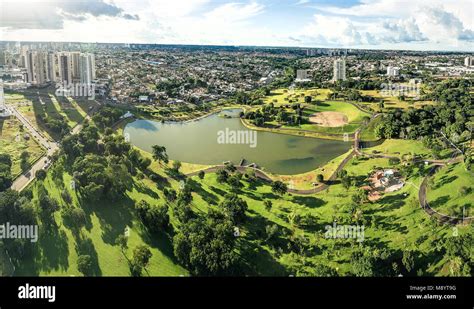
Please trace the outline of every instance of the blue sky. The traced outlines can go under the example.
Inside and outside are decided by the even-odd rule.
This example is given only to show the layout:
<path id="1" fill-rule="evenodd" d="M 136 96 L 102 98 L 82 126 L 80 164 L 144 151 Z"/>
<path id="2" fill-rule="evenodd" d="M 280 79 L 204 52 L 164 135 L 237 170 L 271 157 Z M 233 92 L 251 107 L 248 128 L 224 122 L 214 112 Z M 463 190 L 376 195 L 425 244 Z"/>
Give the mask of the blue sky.
<path id="1" fill-rule="evenodd" d="M 15 40 L 151 43 L 209 44 L 362 48 L 433 50 L 455 50 L 472 51 L 474 39 L 474 1 L 470 0 L 309 0 L 238 0 L 234 1 L 216 0 L 81 0 L 0 0 L 0 40 Z"/>

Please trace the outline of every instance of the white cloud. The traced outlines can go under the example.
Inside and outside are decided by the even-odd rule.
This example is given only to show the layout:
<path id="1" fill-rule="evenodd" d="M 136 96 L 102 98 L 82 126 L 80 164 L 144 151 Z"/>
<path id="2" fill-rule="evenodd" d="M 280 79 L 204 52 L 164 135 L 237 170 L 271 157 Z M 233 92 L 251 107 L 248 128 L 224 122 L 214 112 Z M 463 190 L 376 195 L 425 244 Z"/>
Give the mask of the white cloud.
<path id="1" fill-rule="evenodd" d="M 472 50 L 473 46 L 469 42 L 474 41 L 473 6 L 472 1 L 434 0 L 401 1 L 397 0 L 362 0 L 359 4 L 344 8 L 332 6 L 316 6 L 317 10 L 324 13 L 315 14 L 315 20 L 311 22 L 297 38 L 302 38 L 302 42 L 324 42 L 337 46 L 359 47 L 364 46 L 386 46 L 395 44 L 415 44 L 418 49 L 421 41 L 426 49 L 432 48 L 453 49 L 460 48 Z"/>

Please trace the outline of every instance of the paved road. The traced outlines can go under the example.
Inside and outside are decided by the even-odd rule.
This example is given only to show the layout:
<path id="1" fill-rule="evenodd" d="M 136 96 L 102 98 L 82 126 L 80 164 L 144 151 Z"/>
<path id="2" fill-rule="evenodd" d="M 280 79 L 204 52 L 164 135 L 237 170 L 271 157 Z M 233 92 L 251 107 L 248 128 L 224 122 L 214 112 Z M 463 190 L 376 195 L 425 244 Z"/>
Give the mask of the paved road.
<path id="1" fill-rule="evenodd" d="M 15 106 L 9 106 L 8 108 L 12 113 L 23 125 L 26 130 L 28 130 L 32 138 L 33 138 L 46 150 L 46 154 L 35 163 L 33 165 L 30 169 L 15 179 L 11 187 L 12 190 L 20 191 L 24 189 L 35 177 L 36 172 L 49 166 L 49 161 L 47 157 L 53 154 L 59 147 L 58 143 L 50 140 L 45 136 L 36 128 L 17 110 Z"/>

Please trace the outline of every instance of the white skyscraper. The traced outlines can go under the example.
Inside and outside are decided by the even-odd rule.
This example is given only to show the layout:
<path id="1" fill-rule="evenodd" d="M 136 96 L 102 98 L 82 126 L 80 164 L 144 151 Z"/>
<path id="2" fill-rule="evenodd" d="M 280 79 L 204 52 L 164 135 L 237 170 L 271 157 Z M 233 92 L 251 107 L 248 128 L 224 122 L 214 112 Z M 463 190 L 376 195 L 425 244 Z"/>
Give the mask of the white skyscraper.
<path id="1" fill-rule="evenodd" d="M 80 82 L 83 83 L 91 84 L 95 78 L 95 59 L 93 54 L 89 53 L 84 53 L 80 55 L 79 62 L 80 70 L 79 74 L 80 78 Z"/>
<path id="2" fill-rule="evenodd" d="M 334 68 L 333 77 L 333 81 L 344 80 L 346 80 L 346 66 L 345 59 L 343 58 L 341 59 L 336 59 L 334 62 Z"/>
<path id="3" fill-rule="evenodd" d="M 25 67 L 27 71 L 27 82 L 33 84 L 37 85 L 41 85 L 49 82 L 48 75 L 49 67 L 48 69 L 47 53 L 40 51 L 33 51 L 29 50 L 24 53 L 24 61 Z"/>
<path id="4" fill-rule="evenodd" d="M 469 57 L 469 56 L 464 59 L 464 64 L 466 67 L 473 66 L 474 64 L 474 57 Z"/>
<path id="5" fill-rule="evenodd" d="M 387 71 L 386 75 L 390 77 L 394 77 L 399 75 L 400 69 L 399 67 L 389 66 L 387 67 Z"/>

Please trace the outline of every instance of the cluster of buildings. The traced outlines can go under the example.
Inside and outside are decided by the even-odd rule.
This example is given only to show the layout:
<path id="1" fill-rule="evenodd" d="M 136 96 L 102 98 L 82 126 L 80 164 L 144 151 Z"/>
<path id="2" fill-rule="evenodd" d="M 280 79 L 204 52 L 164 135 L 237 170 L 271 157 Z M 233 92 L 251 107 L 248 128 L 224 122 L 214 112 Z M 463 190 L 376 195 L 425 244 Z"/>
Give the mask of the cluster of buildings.
<path id="1" fill-rule="evenodd" d="M 20 60 L 19 67 L 26 69 L 26 82 L 35 85 L 44 85 L 51 82 L 72 84 L 70 83 L 79 83 L 90 84 L 96 79 L 95 68 L 95 59 L 94 54 L 90 53 L 72 52 L 53 52 L 37 50 L 23 50 L 20 56 Z"/>
<path id="2" fill-rule="evenodd" d="M 275 68 L 275 64 L 280 58 L 286 56 L 268 54 L 264 52 L 247 52 L 219 50 L 194 50 L 183 47 L 157 48 L 145 50 L 124 48 L 117 50 L 101 50 L 97 52 L 97 71 L 99 75 L 106 76 L 111 82 L 110 96 L 113 101 L 134 104 L 149 104 L 166 105 L 186 103 L 205 103 L 229 97 L 239 91 L 249 91 L 269 84 L 282 74 L 284 70 Z"/>
<path id="3" fill-rule="evenodd" d="M 65 83 L 70 84 L 75 83 L 92 84 L 96 78 L 96 67 L 94 54 L 89 52 L 71 51 L 53 50 L 41 45 L 26 45 L 17 44 L 13 45 L 7 45 L 4 49 L 0 49 L 0 77 L 6 81 L 13 81 L 17 83 L 24 83 L 28 86 L 44 86 L 53 83 Z"/>

